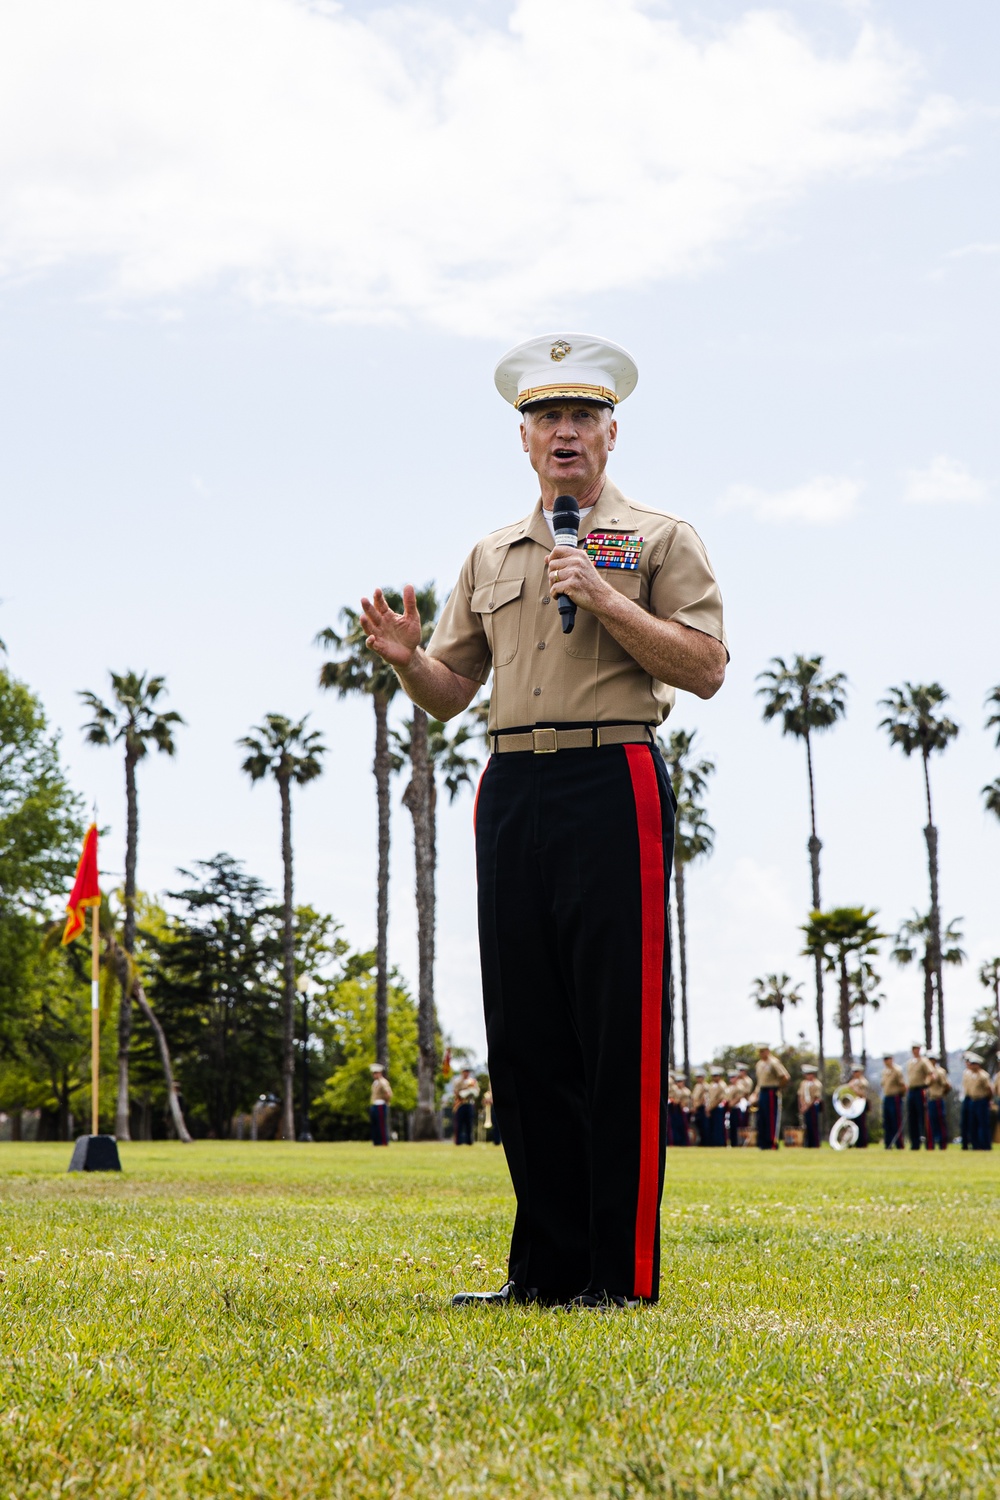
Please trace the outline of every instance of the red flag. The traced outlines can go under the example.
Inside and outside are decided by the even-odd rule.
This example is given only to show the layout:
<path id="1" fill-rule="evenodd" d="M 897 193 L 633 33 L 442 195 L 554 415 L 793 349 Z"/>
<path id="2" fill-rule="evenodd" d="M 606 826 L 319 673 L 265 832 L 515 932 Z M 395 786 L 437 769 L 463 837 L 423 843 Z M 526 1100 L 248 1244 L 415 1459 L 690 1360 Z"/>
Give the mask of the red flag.
<path id="1" fill-rule="evenodd" d="M 442 1076 L 445 1081 L 449 1080 L 452 1072 L 451 1055 L 451 1048 L 447 1047 L 442 1061 L 441 1070 Z"/>
<path id="2" fill-rule="evenodd" d="M 62 944 L 69 944 L 83 929 L 85 924 L 82 912 L 83 907 L 99 906 L 101 899 L 99 884 L 97 853 L 98 832 L 96 824 L 91 824 L 86 833 L 73 887 L 67 905 L 68 915 L 62 939 Z"/>

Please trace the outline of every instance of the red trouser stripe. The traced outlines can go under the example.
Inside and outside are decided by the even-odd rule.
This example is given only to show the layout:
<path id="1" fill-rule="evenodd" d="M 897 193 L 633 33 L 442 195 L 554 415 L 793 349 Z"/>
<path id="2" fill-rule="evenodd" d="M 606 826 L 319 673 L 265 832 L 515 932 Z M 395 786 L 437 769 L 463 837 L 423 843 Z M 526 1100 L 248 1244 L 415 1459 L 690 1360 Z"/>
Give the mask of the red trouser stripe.
<path id="1" fill-rule="evenodd" d="M 640 857 L 642 960 L 639 1181 L 635 1238 L 635 1296 L 651 1297 L 659 1190 L 659 1150 L 665 898 L 664 854 L 659 790 L 651 751 L 647 745 L 636 744 L 623 746 L 628 761 L 636 807 Z"/>
<path id="2" fill-rule="evenodd" d="M 475 837 L 478 809 L 478 805 L 483 779 L 489 767 L 489 762 L 488 760 L 481 774 L 477 786 L 474 800 L 473 813 L 473 832 Z"/>

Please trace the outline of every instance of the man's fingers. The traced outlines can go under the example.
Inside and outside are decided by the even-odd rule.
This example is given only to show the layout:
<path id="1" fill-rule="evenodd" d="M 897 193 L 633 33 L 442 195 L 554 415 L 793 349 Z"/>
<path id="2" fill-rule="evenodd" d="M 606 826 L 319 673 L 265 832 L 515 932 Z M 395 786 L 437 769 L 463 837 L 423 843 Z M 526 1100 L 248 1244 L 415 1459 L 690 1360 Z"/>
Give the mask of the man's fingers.
<path id="1" fill-rule="evenodd" d="M 412 622 L 420 623 L 416 602 L 415 587 L 407 583 L 403 590 L 404 618 Z"/>

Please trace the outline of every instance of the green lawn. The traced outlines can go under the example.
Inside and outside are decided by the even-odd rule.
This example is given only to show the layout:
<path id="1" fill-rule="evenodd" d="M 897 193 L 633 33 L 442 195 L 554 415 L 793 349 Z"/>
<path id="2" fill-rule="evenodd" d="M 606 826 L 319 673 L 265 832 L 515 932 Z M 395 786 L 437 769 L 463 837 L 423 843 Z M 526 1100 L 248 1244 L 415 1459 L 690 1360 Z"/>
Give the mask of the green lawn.
<path id="1" fill-rule="evenodd" d="M 500 1284 L 512 1204 L 502 1153 L 493 1147 L 203 1144 L 124 1146 L 122 1177 L 67 1176 L 68 1146 L 0 1145 L 0 1496 L 263 1497 L 624 1496 L 852 1497 L 1000 1495 L 1000 1360 L 998 1356 L 1000 1155 L 778 1152 L 672 1152 L 663 1209 L 664 1295 L 659 1308 L 613 1315 L 448 1309 L 452 1291 Z"/>

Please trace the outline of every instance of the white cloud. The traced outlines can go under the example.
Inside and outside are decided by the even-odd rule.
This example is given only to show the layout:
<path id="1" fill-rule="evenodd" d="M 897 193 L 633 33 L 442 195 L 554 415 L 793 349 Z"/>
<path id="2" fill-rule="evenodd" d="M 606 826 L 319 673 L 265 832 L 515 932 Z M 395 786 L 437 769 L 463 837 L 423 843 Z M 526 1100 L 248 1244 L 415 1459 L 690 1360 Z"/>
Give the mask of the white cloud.
<path id="1" fill-rule="evenodd" d="M 988 496 L 989 486 L 971 473 L 965 465 L 944 455 L 935 456 L 927 468 L 920 470 L 912 470 L 908 473 L 904 499 L 911 503 L 926 504 L 976 502 L 982 501 Z"/>
<path id="2" fill-rule="evenodd" d="M 858 499 L 863 487 L 857 481 L 830 476 L 818 476 L 795 487 L 781 491 L 769 492 L 747 485 L 730 486 L 719 503 L 722 510 L 748 510 L 756 521 L 777 522 L 789 521 L 820 525 L 834 524 L 848 519 L 856 513 Z"/>
<path id="3" fill-rule="evenodd" d="M 109 296 L 166 300 L 219 284 L 255 302 L 290 305 L 344 320 L 370 322 L 415 317 L 461 332 L 508 332 L 575 307 L 585 296 L 696 270 L 752 230 L 762 214 L 822 181 L 885 171 L 917 154 L 959 118 L 950 100 L 920 95 L 917 66 L 886 31 L 859 18 L 849 51 L 824 51 L 779 11 L 750 10 L 711 32 L 697 33 L 633 0 L 519 0 L 504 27 L 453 22 L 426 5 L 353 14 L 321 0 L 9 0 L 0 10 L 0 268 L 12 277 L 56 267 L 81 267 Z"/>

